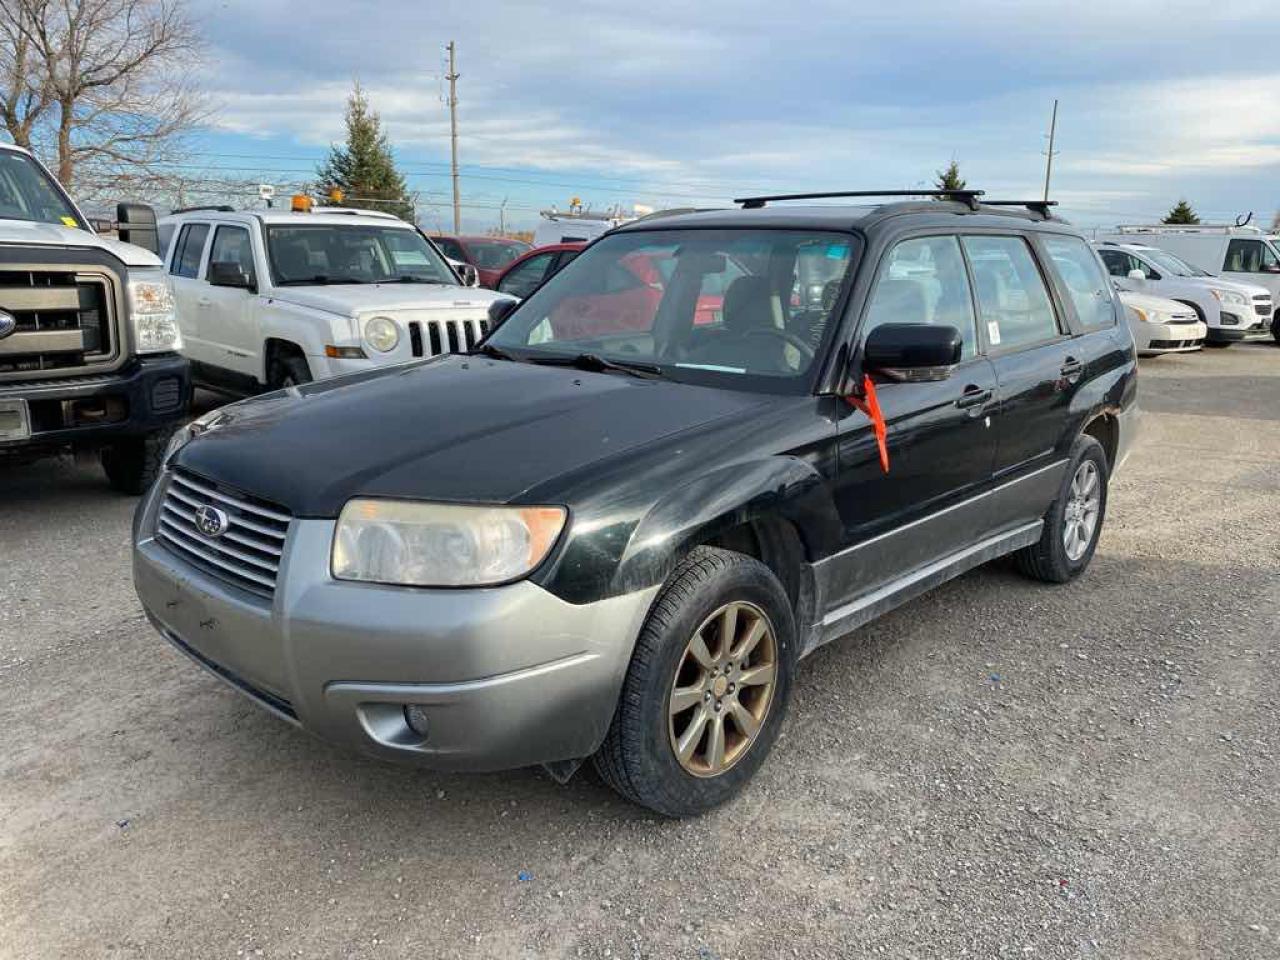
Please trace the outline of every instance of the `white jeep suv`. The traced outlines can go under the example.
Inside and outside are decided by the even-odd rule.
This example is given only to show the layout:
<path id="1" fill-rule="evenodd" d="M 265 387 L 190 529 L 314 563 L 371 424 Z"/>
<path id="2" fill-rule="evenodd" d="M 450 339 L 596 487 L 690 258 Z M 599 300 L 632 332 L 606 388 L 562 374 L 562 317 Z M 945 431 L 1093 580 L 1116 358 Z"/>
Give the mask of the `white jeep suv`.
<path id="1" fill-rule="evenodd" d="M 332 208 L 238 212 L 228 207 L 182 209 L 159 221 L 160 240 L 177 303 L 178 319 L 194 379 L 204 386 L 231 393 L 246 394 L 445 353 L 467 351 L 489 331 L 489 305 L 503 295 L 465 287 L 440 253 L 416 227 L 386 213 Z"/>
<path id="2" fill-rule="evenodd" d="M 1206 345 L 1222 347 L 1240 341 L 1271 339 L 1270 327 L 1273 307 L 1271 293 L 1264 287 L 1225 279 L 1195 267 L 1166 251 L 1145 244 L 1102 241 L 1094 244 L 1119 290 L 1156 296 L 1180 302 L 1192 307 L 1207 329 Z"/>

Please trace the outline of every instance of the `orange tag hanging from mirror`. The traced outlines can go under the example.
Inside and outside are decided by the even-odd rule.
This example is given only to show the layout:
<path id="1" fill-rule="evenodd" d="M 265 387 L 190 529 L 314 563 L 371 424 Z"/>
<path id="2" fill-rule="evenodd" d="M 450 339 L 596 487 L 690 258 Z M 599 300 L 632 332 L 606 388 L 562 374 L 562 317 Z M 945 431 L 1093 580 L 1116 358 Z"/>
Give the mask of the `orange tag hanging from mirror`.
<path id="1" fill-rule="evenodd" d="M 887 430 L 883 414 L 879 405 L 874 383 L 869 375 L 864 375 L 863 387 L 865 396 L 861 399 L 853 396 L 846 396 L 847 402 L 856 408 L 870 419 L 877 443 L 880 463 L 883 472 L 887 474 L 889 470 L 889 459 L 887 445 Z"/>

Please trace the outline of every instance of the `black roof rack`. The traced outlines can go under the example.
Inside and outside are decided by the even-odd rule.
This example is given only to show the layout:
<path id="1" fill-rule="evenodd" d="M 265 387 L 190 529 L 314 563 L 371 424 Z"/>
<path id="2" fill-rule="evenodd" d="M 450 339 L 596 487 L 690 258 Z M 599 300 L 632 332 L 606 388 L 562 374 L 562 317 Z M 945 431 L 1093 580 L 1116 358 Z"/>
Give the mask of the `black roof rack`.
<path id="1" fill-rule="evenodd" d="M 1030 211 L 1039 215 L 1045 219 L 1050 219 L 1052 215 L 1050 208 L 1058 205 L 1058 201 L 1046 200 L 991 200 L 982 202 L 986 206 L 1023 207 Z"/>
<path id="2" fill-rule="evenodd" d="M 207 211 L 216 212 L 235 212 L 235 207 L 228 205 L 199 205 L 173 209 L 170 213 L 174 215 L 191 212 Z"/>
<path id="3" fill-rule="evenodd" d="M 738 198 L 733 201 L 741 205 L 745 209 L 761 209 L 769 202 L 778 201 L 862 197 L 932 197 L 955 200 L 965 203 L 975 211 L 978 207 L 978 198 L 985 193 L 981 190 L 959 189 L 961 190 L 896 190 L 823 192 Z"/>

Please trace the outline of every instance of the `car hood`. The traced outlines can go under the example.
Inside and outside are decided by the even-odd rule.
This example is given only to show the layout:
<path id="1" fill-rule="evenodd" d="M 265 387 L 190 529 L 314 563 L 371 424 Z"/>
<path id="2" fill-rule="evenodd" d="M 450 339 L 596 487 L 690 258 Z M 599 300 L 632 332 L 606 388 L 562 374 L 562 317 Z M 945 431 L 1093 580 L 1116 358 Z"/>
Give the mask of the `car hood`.
<path id="1" fill-rule="evenodd" d="M 27 245 L 72 248 L 96 248 L 106 250 L 127 266 L 141 268 L 158 267 L 162 264 L 159 258 L 146 249 L 112 238 L 90 233 L 82 229 L 55 224 L 8 219 L 0 219 L 0 245 Z"/>
<path id="2" fill-rule="evenodd" d="M 1187 314 L 1194 316 L 1193 310 L 1184 303 L 1167 298 L 1129 291 L 1119 291 L 1120 300 L 1127 306 L 1150 312 L 1156 311 L 1167 314 Z"/>
<path id="3" fill-rule="evenodd" d="M 269 295 L 272 299 L 312 309 L 349 317 L 375 311 L 395 312 L 424 309 L 486 309 L 495 300 L 510 298 L 492 291 L 449 285 L 413 284 L 360 284 L 275 287 Z"/>
<path id="4" fill-rule="evenodd" d="M 636 447 L 722 418 L 740 416 L 768 401 L 760 395 L 671 382 L 455 355 L 289 389 L 223 408 L 208 431 L 182 448 L 174 458 L 176 465 L 287 507 L 297 516 L 334 517 L 354 495 L 493 504 L 519 500 L 523 492 L 538 484 L 545 500 L 557 477 L 568 479 L 579 469 Z"/>
<path id="5" fill-rule="evenodd" d="M 1251 298 L 1263 295 L 1271 296 L 1271 292 L 1268 288 L 1261 285 L 1218 277 L 1198 278 L 1207 281 L 1207 285 L 1218 287 L 1242 293 Z"/>

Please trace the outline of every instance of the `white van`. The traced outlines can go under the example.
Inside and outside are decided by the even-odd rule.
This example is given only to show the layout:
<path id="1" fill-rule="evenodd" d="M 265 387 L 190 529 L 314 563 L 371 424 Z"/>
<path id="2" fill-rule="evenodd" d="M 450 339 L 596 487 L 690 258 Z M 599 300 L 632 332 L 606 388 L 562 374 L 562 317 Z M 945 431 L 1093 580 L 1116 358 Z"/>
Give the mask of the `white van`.
<path id="1" fill-rule="evenodd" d="M 1190 305 L 1208 329 L 1205 345 L 1223 347 L 1235 342 L 1270 339 L 1274 307 L 1271 293 L 1264 287 L 1223 278 L 1187 263 L 1173 254 L 1145 243 L 1104 240 L 1094 244 L 1118 290 L 1154 295 Z"/>
<path id="2" fill-rule="evenodd" d="M 1166 251 L 1195 266 L 1226 279 L 1265 287 L 1271 295 L 1274 313 L 1270 318 L 1273 335 L 1280 341 L 1280 239 L 1254 226 L 1163 225 L 1121 226 L 1112 234 L 1098 238 L 1153 246 Z"/>

